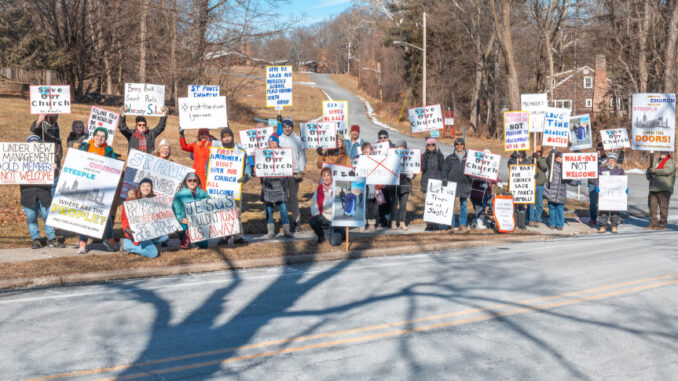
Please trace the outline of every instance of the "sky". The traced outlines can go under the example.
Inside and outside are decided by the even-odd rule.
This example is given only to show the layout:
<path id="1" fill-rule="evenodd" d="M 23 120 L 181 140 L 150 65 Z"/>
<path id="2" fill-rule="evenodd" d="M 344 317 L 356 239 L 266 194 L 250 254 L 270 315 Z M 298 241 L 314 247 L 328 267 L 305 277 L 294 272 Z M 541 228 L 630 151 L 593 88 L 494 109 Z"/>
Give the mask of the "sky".
<path id="1" fill-rule="evenodd" d="M 345 10 L 351 7 L 352 0 L 289 0 L 289 3 L 281 6 L 279 10 L 281 17 L 285 18 L 290 17 L 304 18 L 299 26 L 309 25 L 328 19 L 332 16 L 336 16 Z"/>

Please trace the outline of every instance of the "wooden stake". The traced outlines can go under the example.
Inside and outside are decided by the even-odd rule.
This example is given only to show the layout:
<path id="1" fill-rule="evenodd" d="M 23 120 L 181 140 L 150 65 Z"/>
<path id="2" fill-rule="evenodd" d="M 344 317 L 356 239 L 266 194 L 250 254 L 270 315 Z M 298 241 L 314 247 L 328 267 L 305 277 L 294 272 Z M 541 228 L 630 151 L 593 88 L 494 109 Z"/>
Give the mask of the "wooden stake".
<path id="1" fill-rule="evenodd" d="M 549 182 L 552 182 L 553 175 L 553 171 L 555 156 L 555 151 L 551 156 L 551 162 L 549 178 Z"/>
<path id="2" fill-rule="evenodd" d="M 348 252 L 349 248 L 349 228 L 350 227 L 346 226 L 346 252 Z"/>

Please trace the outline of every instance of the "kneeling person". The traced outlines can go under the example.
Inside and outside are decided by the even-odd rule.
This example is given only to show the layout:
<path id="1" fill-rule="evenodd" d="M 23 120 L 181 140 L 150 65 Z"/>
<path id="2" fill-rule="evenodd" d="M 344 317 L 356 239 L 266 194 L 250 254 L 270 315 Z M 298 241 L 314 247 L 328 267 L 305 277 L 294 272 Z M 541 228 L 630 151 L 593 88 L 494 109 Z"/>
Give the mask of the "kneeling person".
<path id="1" fill-rule="evenodd" d="M 340 229 L 331 229 L 331 225 L 333 202 L 333 179 L 331 169 L 326 167 L 321 170 L 321 182 L 313 194 L 311 202 L 311 212 L 312 216 L 309 222 L 311 227 L 317 236 L 317 243 L 319 244 L 325 241 L 324 229 L 330 229 L 330 244 L 334 246 L 340 245 L 344 238 L 344 232 Z"/>
<path id="2" fill-rule="evenodd" d="M 125 237 L 120 239 L 120 251 L 124 254 L 132 253 L 141 255 L 148 258 L 154 258 L 158 256 L 158 249 L 156 245 L 167 241 L 170 238 L 166 235 L 146 241 L 139 242 L 135 242 L 133 238 L 133 233 L 126 215 L 125 207 L 123 207 L 121 218 L 121 224 Z M 128 198 L 128 200 L 146 198 L 151 198 L 155 196 L 153 189 L 152 181 L 149 178 L 145 178 L 140 181 L 138 188 L 134 192 L 133 197 Z"/>

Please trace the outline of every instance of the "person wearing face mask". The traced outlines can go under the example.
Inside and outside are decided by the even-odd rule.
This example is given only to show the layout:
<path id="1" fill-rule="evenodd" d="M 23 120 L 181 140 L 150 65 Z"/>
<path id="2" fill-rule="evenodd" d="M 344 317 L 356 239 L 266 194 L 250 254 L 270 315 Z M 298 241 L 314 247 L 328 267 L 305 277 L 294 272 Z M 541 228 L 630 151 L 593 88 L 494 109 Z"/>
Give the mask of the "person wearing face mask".
<path id="1" fill-rule="evenodd" d="M 187 144 L 184 135 L 183 129 L 179 126 L 180 143 L 182 150 L 192 153 L 194 162 L 193 168 L 200 181 L 200 186 L 204 191 L 206 188 L 206 168 L 209 161 L 210 153 L 210 149 L 212 145 L 212 141 L 208 128 L 202 128 L 198 130 L 198 134 L 197 141 L 193 143 Z"/>
<path id="2" fill-rule="evenodd" d="M 128 220 L 126 214 L 125 208 L 123 208 L 121 216 L 121 226 L 124 233 L 125 237 L 120 239 L 120 250 L 122 254 L 134 253 L 149 258 L 154 258 L 158 256 L 158 250 L 157 245 L 165 242 L 170 238 L 166 235 L 146 241 L 138 242 L 134 241 L 133 234 Z M 155 197 L 152 181 L 148 178 L 144 178 L 139 182 L 139 186 L 134 192 L 134 194 L 129 200 Z"/>
<path id="3" fill-rule="evenodd" d="M 620 176 L 624 175 L 624 170 L 616 165 L 617 163 L 617 156 L 614 152 L 607 155 L 606 162 L 598 167 L 598 178 L 594 179 L 597 193 L 600 193 L 599 184 L 599 178 L 602 176 Z M 605 233 L 607 229 L 607 225 L 609 225 L 612 233 L 617 233 L 617 227 L 621 221 L 621 216 L 619 211 L 601 211 L 598 220 L 600 233 Z"/>
<path id="4" fill-rule="evenodd" d="M 194 173 L 192 172 L 186 175 L 181 188 L 176 194 L 172 203 L 172 207 L 175 215 L 182 228 L 178 233 L 180 240 L 180 249 L 188 249 L 190 244 L 190 238 L 186 231 L 188 228 L 188 220 L 185 209 L 185 205 L 187 202 L 200 200 L 210 198 L 209 194 L 201 187 L 201 179 Z M 198 247 L 203 248 L 203 249 L 208 247 L 208 240 L 197 242 Z"/>
<path id="5" fill-rule="evenodd" d="M 655 159 L 653 154 L 650 155 L 650 165 L 646 172 L 646 177 L 649 181 L 649 186 L 648 203 L 650 224 L 643 229 L 657 230 L 664 230 L 667 224 L 669 208 L 669 202 L 674 189 L 676 173 L 676 164 L 670 152 L 661 152 L 658 158 Z"/>
<path id="6" fill-rule="evenodd" d="M 136 116 L 135 121 L 135 129 L 129 129 L 126 124 L 126 117 L 124 113 L 125 108 L 123 105 L 120 115 L 120 122 L 118 128 L 123 135 L 128 141 L 128 152 L 133 148 L 146 153 L 152 153 L 155 149 L 155 140 L 165 129 L 167 117 L 167 108 L 163 106 L 162 111 L 162 116 L 156 126 L 152 129 L 148 129 L 146 118 L 140 115 Z"/>
<path id="7" fill-rule="evenodd" d="M 67 139 L 67 148 L 78 148 L 80 144 L 81 144 L 89 137 L 85 133 L 85 126 L 83 122 L 78 120 L 72 122 L 72 130 Z"/>
<path id="8" fill-rule="evenodd" d="M 595 179 L 589 179 L 587 183 L 588 187 L 589 197 L 589 214 L 590 220 L 588 224 L 592 226 L 596 225 L 597 221 L 598 213 L 598 202 L 599 194 L 596 189 L 598 188 L 597 184 Z M 601 143 L 597 143 L 598 162 L 598 166 L 604 166 L 607 160 L 607 155 L 604 149 L 604 145 Z M 624 163 L 624 158 L 625 154 L 624 149 L 621 149 L 616 161 L 620 165 Z"/>

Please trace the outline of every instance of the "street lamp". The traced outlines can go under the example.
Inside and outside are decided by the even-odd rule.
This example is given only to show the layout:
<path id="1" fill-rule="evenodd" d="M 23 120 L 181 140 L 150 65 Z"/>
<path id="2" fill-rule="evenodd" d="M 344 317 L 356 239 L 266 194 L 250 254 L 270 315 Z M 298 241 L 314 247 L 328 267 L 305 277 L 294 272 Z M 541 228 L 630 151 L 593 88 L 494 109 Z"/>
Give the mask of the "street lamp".
<path id="1" fill-rule="evenodd" d="M 423 48 L 417 46 L 403 41 L 393 41 L 393 45 L 402 45 L 414 48 L 422 51 L 423 55 L 423 72 L 422 95 L 422 99 L 423 107 L 426 107 L 426 46 L 426 12 L 423 12 Z"/>

